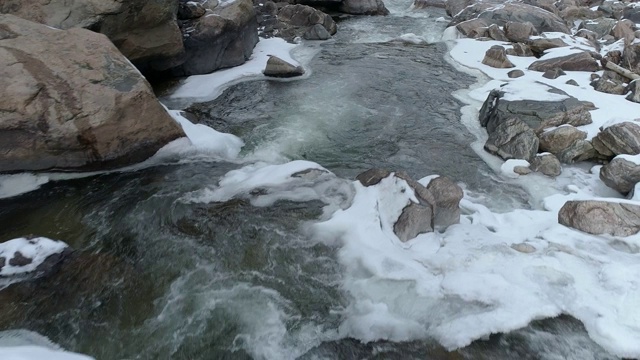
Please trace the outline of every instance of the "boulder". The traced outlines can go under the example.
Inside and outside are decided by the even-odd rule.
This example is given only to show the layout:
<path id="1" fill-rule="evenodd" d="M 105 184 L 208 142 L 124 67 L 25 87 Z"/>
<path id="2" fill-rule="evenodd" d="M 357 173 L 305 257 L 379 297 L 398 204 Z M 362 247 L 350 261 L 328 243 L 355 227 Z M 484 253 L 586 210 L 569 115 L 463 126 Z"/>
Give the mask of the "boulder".
<path id="1" fill-rule="evenodd" d="M 639 25 L 640 21 L 640 6 L 630 4 L 622 9 L 622 17 L 631 21 Z"/>
<path id="2" fill-rule="evenodd" d="M 517 43 L 523 43 L 527 41 L 531 35 L 537 35 L 536 28 L 530 22 L 526 22 L 522 23 L 509 21 L 504 26 L 504 33 L 507 39 L 512 42 Z"/>
<path id="3" fill-rule="evenodd" d="M 512 47 L 513 48 L 507 49 L 506 54 L 508 55 L 524 57 L 534 56 L 533 52 L 532 51 L 528 45 L 521 43 L 514 43 L 513 42 Z"/>
<path id="4" fill-rule="evenodd" d="M 624 19 L 617 22 L 613 28 L 611 33 L 616 40 L 624 39 L 625 46 L 631 44 L 635 39 L 635 23 L 628 19 Z"/>
<path id="5" fill-rule="evenodd" d="M 355 178 L 364 186 L 367 187 L 371 186 L 376 185 L 383 179 L 391 175 L 391 171 L 384 169 L 374 168 L 361 173 Z"/>
<path id="6" fill-rule="evenodd" d="M 621 83 L 614 81 L 610 79 L 606 79 L 605 77 L 601 77 L 592 81 L 590 84 L 595 90 L 600 92 L 619 95 L 623 95 L 627 93 L 627 87 Z"/>
<path id="7" fill-rule="evenodd" d="M 569 29 L 561 18 L 554 14 L 538 7 L 522 3 L 505 3 L 499 2 L 489 3 L 479 2 L 466 7 L 454 16 L 450 25 L 455 25 L 465 21 L 477 18 L 481 18 L 486 20 L 491 23 L 503 26 L 508 22 L 523 23 L 530 22 L 535 28 L 538 33 L 547 32 L 557 32 L 570 33 Z"/>
<path id="8" fill-rule="evenodd" d="M 496 24 L 492 24 L 487 28 L 487 32 L 489 36 L 489 37 L 497 41 L 509 41 L 506 36 L 504 31 L 497 25 Z"/>
<path id="9" fill-rule="evenodd" d="M 555 154 L 561 163 L 570 164 L 582 161 L 591 160 L 596 160 L 601 159 L 590 141 L 584 140 L 578 140 L 566 146 L 567 147 Z"/>
<path id="10" fill-rule="evenodd" d="M 474 0 L 446 0 L 445 7 L 446 12 L 448 16 L 453 17 L 459 13 L 468 6 L 472 5 L 474 2 Z"/>
<path id="11" fill-rule="evenodd" d="M 210 73 L 218 69 L 241 65 L 251 56 L 253 49 L 258 42 L 257 23 L 256 14 L 251 0 L 236 0 L 225 6 L 217 6 L 213 10 L 209 9 L 212 13 L 193 20 L 188 20 L 181 23 L 181 29 L 184 42 L 185 54 L 174 61 L 181 65 L 174 67 L 171 71 L 174 76 L 185 76 Z"/>
<path id="12" fill-rule="evenodd" d="M 599 39 L 603 37 L 610 34 L 617 22 L 615 19 L 605 18 L 598 18 L 600 19 L 586 20 L 582 21 L 577 29 L 586 29 L 595 32 Z"/>
<path id="13" fill-rule="evenodd" d="M 567 81 L 564 83 L 570 85 L 575 86 L 579 86 L 579 84 L 573 79 L 571 79 Z"/>
<path id="14" fill-rule="evenodd" d="M 535 61 L 527 68 L 531 70 L 543 72 L 556 68 L 566 71 L 583 71 L 594 72 L 599 70 L 599 63 L 589 52 L 582 52 L 578 53 L 572 54 L 565 56 Z"/>
<path id="15" fill-rule="evenodd" d="M 316 24 L 308 29 L 303 35 L 303 38 L 307 40 L 326 40 L 331 38 L 331 34 L 328 32 L 324 26 L 320 24 Z"/>
<path id="16" fill-rule="evenodd" d="M 536 38 L 530 40 L 526 42 L 531 52 L 538 57 L 542 56 L 546 50 L 553 48 L 568 46 L 562 39 L 556 38 Z"/>
<path id="17" fill-rule="evenodd" d="M 194 1 L 188 1 L 181 0 L 179 3 L 178 11 L 177 15 L 179 20 L 189 20 L 198 18 L 205 15 L 207 8 L 202 4 L 198 2 Z"/>
<path id="18" fill-rule="evenodd" d="M 622 60 L 621 65 L 624 67 L 637 74 L 640 74 L 640 42 L 636 42 L 625 46 L 624 48 Z"/>
<path id="19" fill-rule="evenodd" d="M 263 72 L 265 76 L 286 78 L 291 77 L 299 76 L 303 75 L 305 71 L 301 66 L 296 66 L 289 63 L 275 56 L 270 56 L 267 62 L 265 70 Z"/>
<path id="20" fill-rule="evenodd" d="M 517 78 L 521 77 L 525 75 L 523 71 L 522 70 L 516 69 L 517 70 L 512 70 L 507 73 L 509 74 L 507 74 L 509 78 Z"/>
<path id="21" fill-rule="evenodd" d="M 596 19 L 601 17 L 602 13 L 593 10 L 588 7 L 582 6 L 568 6 L 560 11 L 558 15 L 568 23 L 578 20 L 591 19 Z"/>
<path id="22" fill-rule="evenodd" d="M 561 69 L 559 68 L 556 68 L 552 69 L 546 70 L 542 76 L 545 78 L 550 79 L 554 79 L 567 74 Z"/>
<path id="23" fill-rule="evenodd" d="M 338 10 L 344 13 L 356 15 L 388 15 L 389 13 L 382 0 L 343 0 L 338 7 Z"/>
<path id="24" fill-rule="evenodd" d="M 538 151 L 539 141 L 533 130 L 524 122 L 517 118 L 509 118 L 497 124 L 497 126 L 489 132 L 489 136 L 484 146 L 485 150 L 500 157 L 505 160 L 512 159 L 520 159 L 529 160 L 534 157 Z"/>
<path id="25" fill-rule="evenodd" d="M 105 36 L 83 29 L 58 30 L 10 15 L 0 15 L 0 76 L 6 85 L 0 88 L 0 137 L 0 172 L 47 170 L 101 170 L 126 166 L 146 159 L 171 140 L 184 136 L 183 131 L 156 99 L 150 86 L 142 76 Z"/>
<path id="26" fill-rule="evenodd" d="M 596 47 L 596 50 L 599 50 L 598 43 L 598 35 L 594 32 L 590 30 L 586 29 L 579 29 L 574 36 L 584 38 L 586 39 L 592 44 Z"/>
<path id="27" fill-rule="evenodd" d="M 423 9 L 431 7 L 442 8 L 446 8 L 446 0 L 415 0 L 413 4 L 414 8 L 417 9 Z"/>
<path id="28" fill-rule="evenodd" d="M 602 167 L 599 174 L 600 178 L 607 186 L 616 190 L 622 194 L 625 195 L 634 189 L 635 185 L 640 182 L 640 166 L 633 161 L 628 160 L 623 156 L 618 156 Z"/>
<path id="29" fill-rule="evenodd" d="M 620 1 L 608 0 L 604 1 L 598 6 L 597 10 L 602 13 L 609 18 L 618 19 L 622 18 L 625 8 L 625 4 Z"/>
<path id="30" fill-rule="evenodd" d="M 560 161 L 553 154 L 545 153 L 543 154 L 538 154 L 531 160 L 530 167 L 531 171 L 539 172 L 547 176 L 553 177 L 560 176 L 562 169 Z"/>
<path id="31" fill-rule="evenodd" d="M 575 98 L 571 97 L 562 100 L 554 101 L 518 100 L 510 101 L 501 99 L 502 95 L 499 90 L 495 90 L 490 93 L 480 110 L 479 119 L 482 126 L 487 128 L 488 133 L 491 133 L 499 123 L 511 118 L 517 118 L 523 121 L 538 134 L 545 129 L 566 124 L 577 126 L 589 124 L 592 122 L 589 111 L 594 109 L 593 104 L 580 101 Z"/>
<path id="32" fill-rule="evenodd" d="M 558 214 L 558 222 L 562 225 L 595 235 L 606 234 L 617 236 L 628 236 L 636 234 L 640 229 L 640 206 L 630 204 L 590 200 L 588 201 L 568 201 L 560 210 Z"/>
<path id="33" fill-rule="evenodd" d="M 483 36 L 486 32 L 490 24 L 487 20 L 483 19 L 470 19 L 472 20 L 465 21 L 457 24 L 456 29 L 465 36 L 471 38 L 475 38 Z"/>
<path id="34" fill-rule="evenodd" d="M 510 68 L 515 67 L 507 57 L 505 48 L 499 45 L 495 45 L 486 51 L 484 59 L 482 61 L 483 64 L 496 68 Z"/>
<path id="35" fill-rule="evenodd" d="M 564 125 L 551 130 L 543 132 L 539 134 L 540 146 L 540 151 L 549 152 L 555 154 L 559 153 L 578 140 L 585 140 L 588 134 L 572 126 Z"/>
<path id="36" fill-rule="evenodd" d="M 426 187 L 432 194 L 435 201 L 435 205 L 434 226 L 438 229 L 443 230 L 451 225 L 460 223 L 460 209 L 459 204 L 464 195 L 462 188 L 459 186 L 449 178 L 444 176 L 439 176 L 438 178 L 432 179 Z"/>
<path id="37" fill-rule="evenodd" d="M 296 37 L 303 37 L 310 40 L 325 40 L 337 32 L 337 26 L 333 19 L 327 14 L 321 11 L 305 5 L 287 5 L 282 7 L 278 10 L 277 17 L 279 24 L 279 36 L 291 42 Z M 320 25 L 323 29 L 316 26 Z"/>
<path id="38" fill-rule="evenodd" d="M 411 202 L 410 204 L 405 207 L 394 225 L 394 232 L 402 242 L 405 242 L 416 237 L 420 234 L 429 232 L 433 232 L 434 228 L 433 223 L 433 208 L 430 206 L 425 206 Z"/>
<path id="39" fill-rule="evenodd" d="M 593 145 L 598 152 L 606 156 L 609 156 L 625 154 L 635 155 L 640 153 L 640 125 L 634 122 L 623 122 L 621 123 L 615 124 L 604 129 L 593 139 Z"/>
<path id="40" fill-rule="evenodd" d="M 174 0 L 134 0 L 126 1 L 104 0 L 55 0 L 39 1 L 5 0 L 0 3 L 0 12 L 17 15 L 22 18 L 62 29 L 81 27 L 105 34 L 127 58 L 143 71 L 152 70 L 161 71 L 175 65 L 175 58 L 184 52 L 182 36 L 176 21 L 176 15 L 178 11 L 178 2 Z"/>
<path id="41" fill-rule="evenodd" d="M 628 92 L 629 93 L 626 97 L 626 100 L 631 101 L 636 103 L 640 103 L 640 82 L 639 80 L 635 80 L 631 82 L 630 82 L 628 86 L 624 88 L 624 92 L 623 94 Z"/>

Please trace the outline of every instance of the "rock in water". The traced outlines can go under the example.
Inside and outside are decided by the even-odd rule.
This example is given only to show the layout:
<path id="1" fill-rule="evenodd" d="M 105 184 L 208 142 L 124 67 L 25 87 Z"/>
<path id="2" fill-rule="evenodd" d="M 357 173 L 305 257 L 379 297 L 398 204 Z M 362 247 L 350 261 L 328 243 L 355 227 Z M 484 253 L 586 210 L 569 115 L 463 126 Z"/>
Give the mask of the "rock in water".
<path id="1" fill-rule="evenodd" d="M 299 76 L 303 75 L 305 71 L 301 66 L 296 66 L 289 63 L 275 56 L 270 56 L 266 66 L 265 70 L 263 71 L 264 75 L 274 77 L 283 77 L 283 78 Z"/>
<path id="2" fill-rule="evenodd" d="M 326 31 L 325 27 L 320 24 L 316 24 L 307 30 L 308 31 L 303 34 L 304 39 L 311 40 L 326 40 L 330 38 L 331 38 L 331 36 L 327 30 Z"/>
<path id="3" fill-rule="evenodd" d="M 590 200 L 588 201 L 567 201 L 558 213 L 558 220 L 560 224 L 585 232 L 596 235 L 605 234 L 616 236 L 628 236 L 636 234 L 640 229 L 640 206 L 630 204 Z"/>
<path id="4" fill-rule="evenodd" d="M 504 47 L 498 45 L 494 45 L 488 50 L 487 50 L 484 58 L 482 61 L 483 64 L 496 68 L 512 68 L 516 66 L 507 58 L 506 51 Z"/>
<path id="5" fill-rule="evenodd" d="M 600 178 L 607 186 L 616 190 L 622 194 L 625 195 L 632 191 L 637 183 L 640 182 L 640 165 L 628 160 L 623 157 L 616 157 L 610 162 L 602 167 L 599 174 Z"/>
<path id="6" fill-rule="evenodd" d="M 338 7 L 339 11 L 350 14 L 357 15 L 389 15 L 389 10 L 385 6 L 382 0 L 343 0 Z"/>
<path id="7" fill-rule="evenodd" d="M 287 5 L 280 8 L 277 13 L 278 24 L 276 27 L 279 31 L 278 36 L 290 41 L 297 37 L 301 36 L 309 40 L 325 40 L 331 37 L 337 30 L 337 26 L 334 20 L 327 14 L 319 10 L 313 8 L 309 6 L 297 4 L 298 5 Z"/>
<path id="8" fill-rule="evenodd" d="M 58 30 L 10 15 L 0 15 L 0 77 L 5 83 L 0 89 L 0 125 L 0 172 L 28 171 L 56 169 L 61 170 L 90 170 L 116 168 L 145 160 L 171 140 L 184 136 L 182 129 L 169 115 L 155 97 L 150 86 L 142 76 L 105 36 L 83 29 Z"/>

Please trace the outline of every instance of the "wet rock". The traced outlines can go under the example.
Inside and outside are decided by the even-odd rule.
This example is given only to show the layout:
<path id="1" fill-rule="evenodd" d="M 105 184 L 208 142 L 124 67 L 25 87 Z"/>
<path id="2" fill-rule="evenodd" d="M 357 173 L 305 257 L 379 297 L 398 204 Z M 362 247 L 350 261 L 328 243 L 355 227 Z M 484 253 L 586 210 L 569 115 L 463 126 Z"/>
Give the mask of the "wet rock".
<path id="1" fill-rule="evenodd" d="M 524 122 L 517 118 L 510 118 L 499 123 L 489 134 L 488 139 L 484 146 L 485 150 L 500 157 L 505 160 L 512 159 L 520 159 L 529 160 L 534 157 L 538 150 L 539 141 L 533 130 Z"/>
<path id="2" fill-rule="evenodd" d="M 389 13 L 382 0 L 343 0 L 338 7 L 339 11 L 349 14 L 358 15 L 388 15 Z"/>
<path id="3" fill-rule="evenodd" d="M 479 119 L 482 126 L 487 128 L 488 133 L 492 132 L 498 124 L 508 119 L 515 117 L 523 121 L 538 134 L 542 132 L 545 128 L 555 127 L 566 124 L 577 126 L 589 124 L 592 122 L 589 111 L 594 109 L 593 103 L 583 102 L 571 97 L 562 100 L 554 101 L 542 101 L 526 100 L 510 101 L 502 99 L 500 91 L 494 90 L 490 94 L 480 110 Z"/>
<path id="4" fill-rule="evenodd" d="M 561 164 L 558 158 L 552 154 L 547 153 L 536 155 L 531 161 L 530 167 L 532 171 L 539 172 L 547 176 L 555 177 L 560 175 L 562 170 Z"/>
<path id="5" fill-rule="evenodd" d="M 497 41 L 508 41 L 504 31 L 497 25 L 496 24 L 492 24 L 487 28 L 488 36 Z"/>
<path id="6" fill-rule="evenodd" d="M 624 93 L 630 92 L 629 93 L 626 97 L 626 100 L 631 101 L 636 103 L 640 103 L 640 82 L 639 80 L 635 80 L 631 82 L 630 81 L 629 85 L 625 88 Z"/>
<path id="7" fill-rule="evenodd" d="M 555 69 L 550 69 L 544 72 L 544 73 L 542 76 L 549 79 L 555 79 L 566 74 L 562 69 L 558 68 L 553 68 Z"/>
<path id="8" fill-rule="evenodd" d="M 529 22 L 519 23 L 521 22 L 513 22 L 509 21 L 504 26 L 504 33 L 507 39 L 512 42 L 519 43 L 523 43 L 527 41 L 531 35 L 537 35 L 537 31 L 533 24 Z"/>
<path id="9" fill-rule="evenodd" d="M 602 167 L 599 174 L 600 178 L 607 186 L 616 190 L 622 194 L 625 195 L 632 191 L 635 185 L 640 182 L 640 165 L 623 157 L 616 157 L 607 164 Z"/>
<path id="10" fill-rule="evenodd" d="M 625 46 L 631 44 L 635 39 L 635 23 L 628 19 L 624 19 L 617 22 L 613 28 L 611 33 L 616 40 L 624 39 Z"/>
<path id="11" fill-rule="evenodd" d="M 462 22 L 456 25 L 456 29 L 465 36 L 470 38 L 474 38 L 478 37 L 483 36 L 489 26 L 489 22 L 484 19 L 473 19 L 466 21 Z"/>
<path id="12" fill-rule="evenodd" d="M 459 204 L 464 195 L 463 190 L 454 182 L 449 177 L 441 176 L 430 181 L 426 188 L 429 190 L 435 200 L 435 205 L 434 226 L 442 231 L 451 225 L 460 223 L 460 209 Z"/>
<path id="13" fill-rule="evenodd" d="M 559 153 L 573 143 L 579 140 L 585 140 L 588 134 L 572 126 L 565 125 L 539 134 L 540 144 L 540 150 L 546 152 L 555 153 Z"/>
<path id="14" fill-rule="evenodd" d="M 570 85 L 575 86 L 579 86 L 579 84 L 573 79 L 571 79 L 567 81 L 564 83 Z"/>
<path id="15" fill-rule="evenodd" d="M 325 40 L 337 32 L 337 26 L 334 20 L 327 14 L 321 11 L 305 5 L 286 5 L 279 9 L 277 16 L 280 26 L 281 37 L 285 38 L 286 40 L 291 41 L 296 37 L 302 36 L 310 40 Z M 324 28 L 320 29 L 317 24 Z"/>
<path id="16" fill-rule="evenodd" d="M 542 72 L 557 68 L 567 71 L 583 71 L 594 72 L 599 70 L 599 65 L 597 60 L 588 52 L 579 52 L 581 53 L 572 54 L 565 56 L 543 60 L 539 60 L 531 64 L 527 69 Z"/>
<path id="17" fill-rule="evenodd" d="M 547 32 L 557 32 L 570 33 L 569 28 L 565 25 L 564 21 L 554 14 L 535 6 L 521 3 L 507 3 L 499 5 L 488 3 L 475 3 L 463 9 L 453 17 L 451 24 L 452 26 L 471 19 L 478 18 L 486 19 L 490 23 L 503 26 L 508 22 L 522 23 L 529 22 L 535 27 L 538 33 Z"/>
<path id="18" fill-rule="evenodd" d="M 207 8 L 198 2 L 192 1 L 180 1 L 179 4 L 178 11 L 177 15 L 179 20 L 186 20 L 195 19 L 205 15 Z"/>
<path id="19" fill-rule="evenodd" d="M 591 82 L 590 85 L 597 91 L 611 94 L 622 95 L 627 93 L 626 87 L 622 83 L 616 82 L 612 80 L 601 77 Z"/>
<path id="20" fill-rule="evenodd" d="M 506 55 L 506 51 L 504 47 L 498 45 L 494 45 L 487 51 L 483 60 L 482 61 L 483 64 L 496 68 L 509 68 L 516 67 L 509 60 Z"/>
<path id="21" fill-rule="evenodd" d="M 523 71 L 518 69 L 510 71 L 507 74 L 509 78 L 517 78 L 521 77 L 525 75 Z"/>
<path id="22" fill-rule="evenodd" d="M 413 202 L 404 208 L 400 216 L 394 225 L 394 232 L 402 242 L 405 242 L 416 237 L 420 234 L 431 232 L 434 230 L 433 223 L 433 207 L 417 204 Z"/>
<path id="23" fill-rule="evenodd" d="M 300 66 L 296 66 L 289 63 L 275 56 L 270 56 L 267 62 L 266 68 L 263 72 L 265 76 L 286 78 L 291 77 L 300 76 L 304 74 L 304 69 Z"/>
<path id="24" fill-rule="evenodd" d="M 626 154 L 635 155 L 640 153 L 640 125 L 634 122 L 623 122 L 608 127 L 602 130 L 593 140 L 593 144 L 598 152 L 606 156 Z"/>
<path id="25" fill-rule="evenodd" d="M 507 55 L 517 56 L 524 57 L 534 56 L 533 52 L 531 50 L 528 45 L 521 43 L 514 43 L 511 48 L 506 51 Z"/>
<path id="26" fill-rule="evenodd" d="M 566 147 L 562 150 L 555 154 L 559 160 L 563 163 L 568 164 L 572 164 L 577 162 L 595 159 L 599 158 L 597 153 L 591 142 L 584 140 L 577 140 Z"/>
<path id="27" fill-rule="evenodd" d="M 607 18 L 599 18 L 601 19 L 585 20 L 581 22 L 578 28 L 581 29 L 586 29 L 595 32 L 599 39 L 603 37 L 610 34 L 614 26 L 616 25 L 617 21 L 613 19 Z"/>
<path id="28" fill-rule="evenodd" d="M 361 173 L 356 178 L 362 185 L 366 187 L 375 185 L 379 183 L 383 179 L 391 175 L 391 171 L 384 169 L 374 168 Z"/>
<path id="29" fill-rule="evenodd" d="M 105 36 L 83 29 L 57 30 L 10 15 L 0 15 L 0 29 L 11 36 L 0 39 L 0 77 L 11 86 L 0 86 L 0 124 L 0 172 L 28 171 L 53 169 L 64 170 L 90 170 L 116 168 L 145 160 L 170 141 L 185 135 L 182 130 L 156 99 L 150 86 L 144 78 Z"/>
<path id="30" fill-rule="evenodd" d="M 558 220 L 560 224 L 588 233 L 596 235 L 605 234 L 616 236 L 628 236 L 636 234 L 640 229 L 640 206 L 628 204 L 599 201 L 568 201 L 560 210 L 558 216 Z"/>
<path id="31" fill-rule="evenodd" d="M 568 46 L 563 40 L 556 38 L 550 38 L 552 39 L 544 38 L 538 38 L 530 40 L 526 43 L 534 55 L 538 57 L 542 56 L 544 52 L 549 49 L 554 48 Z"/>
<path id="32" fill-rule="evenodd" d="M 241 65 L 249 59 L 258 40 L 256 13 L 251 0 L 237 0 L 226 6 L 218 6 L 213 9 L 208 9 L 213 13 L 196 19 L 182 22 L 181 27 L 185 50 L 185 54 L 179 58 L 180 65 L 175 67 L 171 71 L 174 76 L 185 76 L 210 73 L 219 69 Z"/>

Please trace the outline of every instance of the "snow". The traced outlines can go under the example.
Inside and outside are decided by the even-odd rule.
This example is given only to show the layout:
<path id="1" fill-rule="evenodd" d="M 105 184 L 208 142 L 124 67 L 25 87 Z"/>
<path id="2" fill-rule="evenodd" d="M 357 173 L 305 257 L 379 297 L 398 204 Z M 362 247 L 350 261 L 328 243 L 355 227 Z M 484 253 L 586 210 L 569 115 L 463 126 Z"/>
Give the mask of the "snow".
<path id="1" fill-rule="evenodd" d="M 19 238 L 9 240 L 0 244 L 0 257 L 6 258 L 6 264 L 0 270 L 0 277 L 12 276 L 26 273 L 34 271 L 48 256 L 62 252 L 68 246 L 65 242 L 50 239 L 43 237 L 38 237 L 33 239 Z M 33 260 L 31 263 L 23 266 L 13 266 L 9 264 L 9 259 L 13 259 L 15 252 L 19 252 L 25 257 Z"/>
<path id="2" fill-rule="evenodd" d="M 22 174 L 6 175 L 0 175 L 0 199 L 12 197 L 25 193 L 39 189 L 44 184 L 50 181 L 46 175 L 39 175 L 28 173 L 20 173 Z"/>
<path id="3" fill-rule="evenodd" d="M 501 172 L 506 176 L 512 178 L 518 178 L 520 175 L 514 172 L 514 168 L 519 166 L 524 167 L 529 167 L 529 162 L 525 160 L 515 159 L 511 159 L 506 161 L 505 161 L 503 165 L 501 167 Z"/>
<path id="4" fill-rule="evenodd" d="M 213 100 L 221 94 L 225 89 L 241 80 L 246 80 L 250 78 L 266 78 L 262 73 L 270 55 L 276 56 L 296 66 L 300 64 L 289 54 L 298 44 L 291 44 L 280 38 L 272 38 L 268 39 L 261 39 L 254 49 L 251 57 L 245 64 L 235 67 L 216 71 L 210 74 L 189 76 L 169 97 L 170 100 L 183 99 L 187 99 L 194 102 L 204 102 Z"/>
<path id="5" fill-rule="evenodd" d="M 618 155 L 614 158 L 620 158 L 628 161 L 633 163 L 637 165 L 640 165 L 640 154 L 636 155 L 621 154 L 623 155 Z"/>
<path id="6" fill-rule="evenodd" d="M 94 359 L 88 356 L 70 352 L 49 349 L 44 347 L 32 346 L 18 346 L 14 347 L 0 347 L 0 358 L 3 360 L 44 360 L 42 359 L 51 360 L 90 360 Z"/>

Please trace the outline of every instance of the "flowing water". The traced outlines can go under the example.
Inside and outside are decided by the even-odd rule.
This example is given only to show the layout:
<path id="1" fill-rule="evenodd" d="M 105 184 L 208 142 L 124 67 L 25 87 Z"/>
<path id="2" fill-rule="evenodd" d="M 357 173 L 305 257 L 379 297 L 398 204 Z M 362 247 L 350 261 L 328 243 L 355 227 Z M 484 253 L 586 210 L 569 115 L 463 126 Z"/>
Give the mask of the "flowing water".
<path id="1" fill-rule="evenodd" d="M 301 81 L 251 81 L 232 86 L 214 101 L 192 105 L 186 111 L 193 120 L 241 137 L 246 144 L 238 162 L 208 161 L 196 157 L 141 170 L 50 183 L 35 192 L 0 201 L 0 240 L 31 234 L 63 240 L 82 252 L 76 253 L 65 271 L 52 279 L 11 287 L 0 292 L 0 330 L 21 328 L 35 331 L 68 349 L 92 355 L 98 359 L 472 359 L 561 359 L 579 355 L 585 350 L 596 359 L 607 355 L 589 339 L 580 323 L 568 317 L 536 322 L 525 328 L 506 335 L 494 335 L 455 352 L 447 352 L 429 338 L 407 342 L 380 341 L 365 343 L 347 337 L 338 330 L 351 297 L 343 286 L 343 269 L 337 258 L 339 247 L 314 240 L 308 225 L 328 215 L 324 205 L 349 206 L 349 182 L 341 180 L 319 200 L 301 201 L 281 200 L 267 206 L 256 206 L 244 195 L 222 202 L 193 201 L 224 175 L 258 160 L 275 163 L 302 159 L 317 162 L 343 179 L 353 179 L 358 173 L 373 167 L 403 170 L 417 178 L 432 174 L 446 175 L 458 181 L 494 210 L 529 207 L 526 192 L 499 179 L 468 145 L 475 139 L 460 122 L 460 104 L 450 93 L 476 81 L 445 63 L 446 44 L 436 42 L 447 23 L 434 20 L 444 14 L 438 10 L 408 11 L 409 2 L 391 3 L 392 16 L 343 19 L 336 39 L 312 46 L 317 52 L 308 65 L 313 74 Z M 420 44 L 393 40 L 410 32 L 428 41 Z"/>

